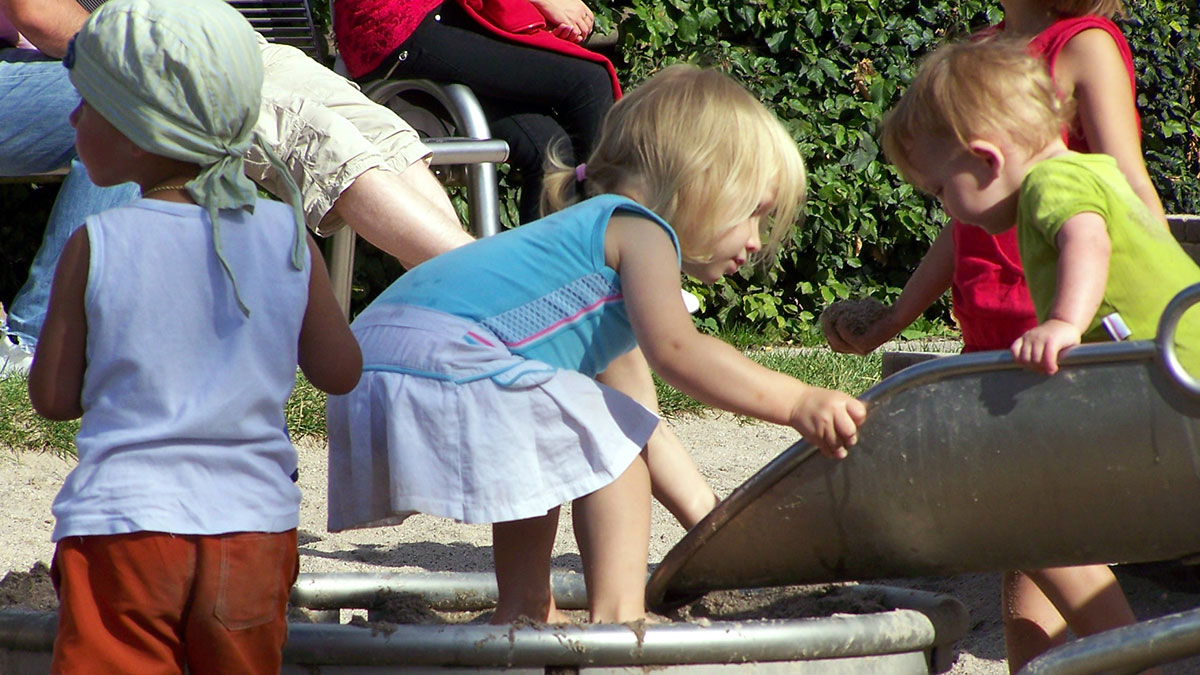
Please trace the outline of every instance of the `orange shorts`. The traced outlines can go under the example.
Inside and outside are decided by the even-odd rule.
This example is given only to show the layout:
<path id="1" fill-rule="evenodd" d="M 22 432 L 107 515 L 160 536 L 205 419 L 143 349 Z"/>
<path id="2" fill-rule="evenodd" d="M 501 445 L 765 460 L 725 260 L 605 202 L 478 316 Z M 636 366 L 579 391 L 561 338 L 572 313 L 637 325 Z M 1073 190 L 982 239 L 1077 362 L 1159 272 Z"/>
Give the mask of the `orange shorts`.
<path id="1" fill-rule="evenodd" d="M 189 672 L 193 675 L 225 673 L 279 673 L 287 634 L 286 609 L 290 589 L 298 574 L 297 532 L 293 530 L 281 533 L 239 533 L 199 536 L 144 532 L 120 535 L 69 537 L 58 541 L 51 572 L 61 605 L 51 671 L 55 673 L 88 674 L 135 673 L 146 674 Z"/>

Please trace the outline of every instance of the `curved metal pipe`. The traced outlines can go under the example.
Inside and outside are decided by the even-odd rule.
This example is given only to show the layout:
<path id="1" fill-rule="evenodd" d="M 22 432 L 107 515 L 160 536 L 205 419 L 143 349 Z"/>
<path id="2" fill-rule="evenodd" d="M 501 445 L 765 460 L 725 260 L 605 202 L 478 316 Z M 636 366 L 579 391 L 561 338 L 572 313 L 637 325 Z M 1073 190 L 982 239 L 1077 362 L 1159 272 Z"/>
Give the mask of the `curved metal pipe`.
<path id="1" fill-rule="evenodd" d="M 838 614 L 830 617 L 787 620 L 714 621 L 703 625 L 692 623 L 655 624 L 523 625 L 398 625 L 377 623 L 367 626 L 291 623 L 284 662 L 314 668 L 327 665 L 389 666 L 404 665 L 498 667 L 561 665 L 645 666 L 675 664 L 713 664 L 844 659 L 871 659 L 888 655 L 904 656 L 880 672 L 928 672 L 928 662 L 948 667 L 952 653 L 949 647 L 967 632 L 968 613 L 961 603 L 948 595 L 866 584 L 842 589 L 850 600 L 870 598 L 898 609 L 868 614 Z M 57 626 L 54 613 L 0 609 L 0 663 L 6 653 L 51 651 Z M 372 588 L 421 587 L 421 582 L 401 583 L 394 574 L 383 580 L 360 574 L 362 586 L 354 588 L 348 575 L 318 575 L 307 577 L 299 594 L 327 600 L 337 593 L 365 592 Z M 435 575 L 440 578 L 423 589 L 441 595 L 446 577 L 463 575 Z M 470 575 L 461 586 L 468 591 L 476 587 L 479 575 Z M 319 595 L 323 584 L 331 594 Z"/>
<path id="2" fill-rule="evenodd" d="M 384 604 L 389 594 L 419 596 L 433 609 L 445 611 L 476 611 L 494 607 L 499 597 L 494 573 L 405 573 L 363 574 L 359 573 L 321 574 L 302 573 L 291 590 L 290 601 L 296 606 L 316 610 L 351 608 L 369 609 Z M 588 604 L 583 575 L 567 573 L 552 573 L 551 586 L 556 605 L 564 609 L 586 609 Z"/>
<path id="3" fill-rule="evenodd" d="M 1136 624 L 1078 639 L 1049 651 L 1030 661 L 1017 675 L 1088 675 L 1099 672 L 1112 673 L 1135 673 L 1155 665 L 1164 664 L 1200 653 L 1200 608 L 1140 622 Z"/>

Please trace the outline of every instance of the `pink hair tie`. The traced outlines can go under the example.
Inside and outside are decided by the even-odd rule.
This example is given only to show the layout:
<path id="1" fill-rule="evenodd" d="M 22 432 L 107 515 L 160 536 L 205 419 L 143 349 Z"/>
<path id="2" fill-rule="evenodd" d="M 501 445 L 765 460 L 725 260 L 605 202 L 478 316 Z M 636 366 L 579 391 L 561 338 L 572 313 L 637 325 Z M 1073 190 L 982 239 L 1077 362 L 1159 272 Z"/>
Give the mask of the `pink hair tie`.
<path id="1" fill-rule="evenodd" d="M 575 167 L 574 174 L 577 182 L 582 182 L 586 180 L 586 163 L 581 163 Z"/>

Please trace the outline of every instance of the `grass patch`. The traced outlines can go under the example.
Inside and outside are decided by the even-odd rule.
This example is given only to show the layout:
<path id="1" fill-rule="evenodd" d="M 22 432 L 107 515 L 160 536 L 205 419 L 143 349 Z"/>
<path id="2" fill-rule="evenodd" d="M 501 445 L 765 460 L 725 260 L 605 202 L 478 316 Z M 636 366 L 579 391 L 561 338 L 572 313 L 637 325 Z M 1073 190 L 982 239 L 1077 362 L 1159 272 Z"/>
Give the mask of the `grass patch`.
<path id="1" fill-rule="evenodd" d="M 308 382 L 301 374 L 297 374 L 296 385 L 285 406 L 285 416 L 289 431 L 293 439 L 311 437 L 325 438 L 326 434 L 326 394 Z"/>
<path id="2" fill-rule="evenodd" d="M 36 414 L 29 401 L 26 378 L 21 377 L 0 378 L 0 446 L 6 446 L 14 452 L 50 452 L 60 456 L 75 456 L 74 437 L 79 429 L 79 420 L 60 422 L 49 421 Z M 302 375 L 298 374 L 294 390 L 285 407 L 286 420 L 293 439 L 325 436 L 325 409 L 326 395 L 308 382 Z"/>
<path id="3" fill-rule="evenodd" d="M 882 357 L 878 352 L 865 357 L 834 353 L 826 348 L 760 348 L 748 350 L 748 356 L 765 367 L 793 376 L 809 384 L 825 388 L 841 390 L 856 395 L 860 394 L 880 379 Z M 699 412 L 709 407 L 678 391 L 655 376 L 655 381 L 661 412 L 667 417 Z"/>
<path id="4" fill-rule="evenodd" d="M 60 456 L 73 455 L 75 451 L 73 439 L 79 428 L 79 421 L 57 422 L 44 419 L 34 411 L 29 401 L 26 378 L 13 376 L 0 379 L 0 442 L 15 452 L 51 452 Z"/>
<path id="5" fill-rule="evenodd" d="M 826 349 L 764 347 L 760 345 L 743 346 L 752 359 L 771 369 L 786 373 L 813 385 L 859 394 L 879 380 L 881 358 L 878 354 L 862 357 L 832 353 Z M 28 399 L 26 380 L 20 377 L 0 378 L 0 443 L 16 452 L 51 452 L 61 456 L 73 456 L 75 452 L 73 439 L 79 428 L 78 421 L 54 422 L 43 419 L 35 413 Z M 324 438 L 326 434 L 325 421 L 326 395 L 298 374 L 295 388 L 285 407 L 287 425 L 294 439 L 309 437 Z M 664 383 L 655 377 L 661 410 L 668 417 L 702 411 L 707 407 Z"/>

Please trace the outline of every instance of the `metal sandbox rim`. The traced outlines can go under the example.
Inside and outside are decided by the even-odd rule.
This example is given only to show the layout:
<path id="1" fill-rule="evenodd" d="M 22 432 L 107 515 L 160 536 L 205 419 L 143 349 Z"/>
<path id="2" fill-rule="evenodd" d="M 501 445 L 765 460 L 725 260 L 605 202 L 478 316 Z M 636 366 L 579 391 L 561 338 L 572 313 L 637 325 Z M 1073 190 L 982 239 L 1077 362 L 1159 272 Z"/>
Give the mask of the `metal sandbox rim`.
<path id="1" fill-rule="evenodd" d="M 284 658 L 286 664 L 383 666 L 401 664 L 451 667 L 590 666 L 628 666 L 718 664 L 845 659 L 920 652 L 929 663 L 946 663 L 953 643 L 967 633 L 968 613 L 960 601 L 948 595 L 877 585 L 845 586 L 850 594 L 872 595 L 897 609 L 869 614 L 837 614 L 816 619 L 717 621 L 706 624 L 623 624 L 568 626 L 522 625 L 409 625 L 375 624 L 368 626 L 291 623 Z M 56 613 L 0 608 L 0 652 L 48 652 L 52 649 L 56 626 Z M 453 583 L 453 575 L 442 575 L 446 583 Z"/>

